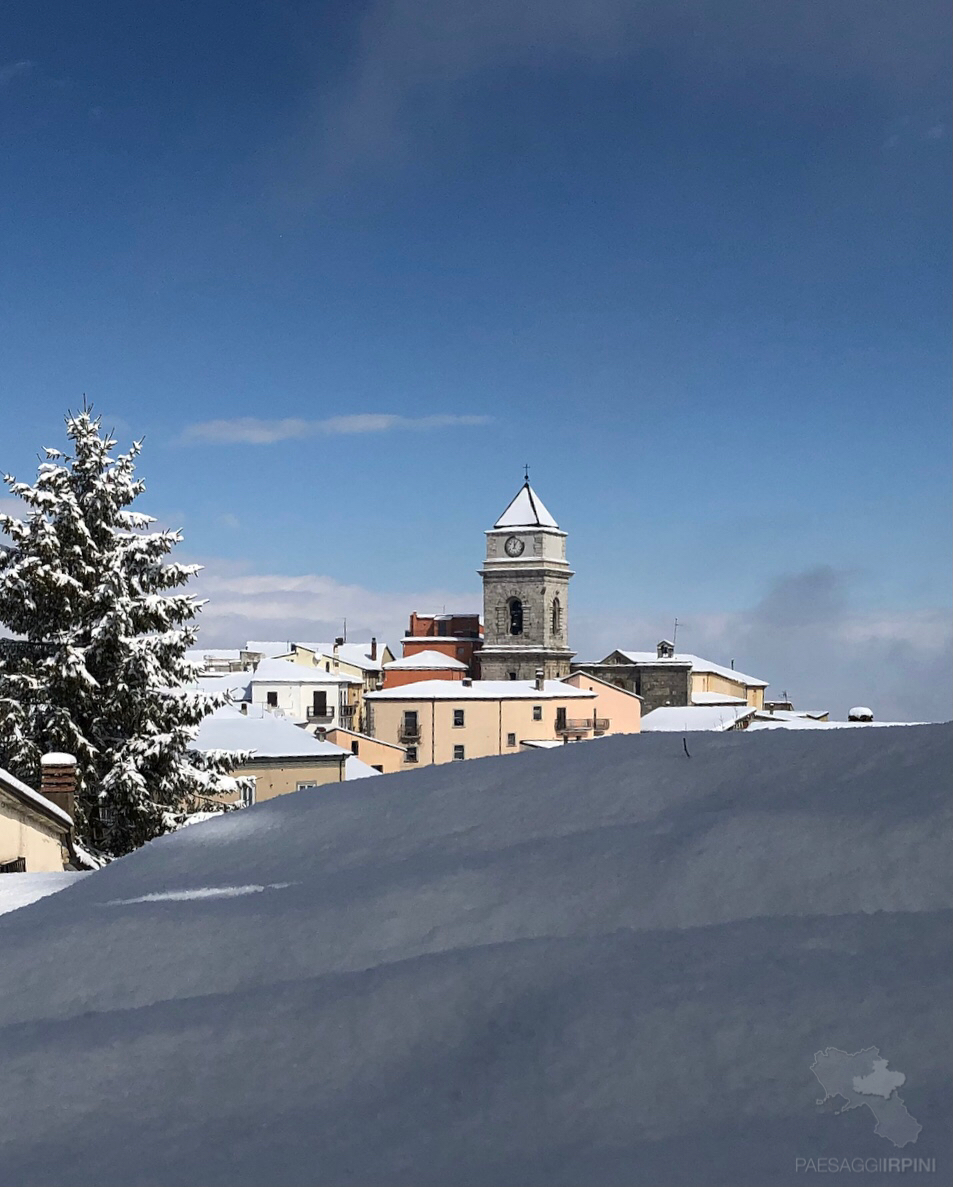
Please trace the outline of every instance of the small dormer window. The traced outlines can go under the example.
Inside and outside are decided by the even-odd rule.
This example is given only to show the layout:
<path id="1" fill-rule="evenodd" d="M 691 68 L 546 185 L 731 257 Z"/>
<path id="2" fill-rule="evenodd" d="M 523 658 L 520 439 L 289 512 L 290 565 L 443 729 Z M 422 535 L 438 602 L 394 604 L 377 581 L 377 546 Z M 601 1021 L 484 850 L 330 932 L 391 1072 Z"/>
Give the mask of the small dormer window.
<path id="1" fill-rule="evenodd" d="M 657 644 L 657 658 L 662 659 L 669 659 L 674 658 L 675 652 L 674 642 L 663 640 Z"/>

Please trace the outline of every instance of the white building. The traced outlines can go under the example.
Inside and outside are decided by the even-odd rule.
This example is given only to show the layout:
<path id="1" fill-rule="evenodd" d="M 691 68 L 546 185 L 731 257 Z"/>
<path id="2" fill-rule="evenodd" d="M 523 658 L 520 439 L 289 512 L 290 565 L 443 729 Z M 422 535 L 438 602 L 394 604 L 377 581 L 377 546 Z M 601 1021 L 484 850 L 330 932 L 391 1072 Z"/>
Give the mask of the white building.
<path id="1" fill-rule="evenodd" d="M 350 690 L 360 686 L 360 679 L 342 673 L 307 667 L 287 660 L 266 658 L 261 660 L 249 681 L 251 704 L 281 714 L 297 724 L 331 729 L 339 727 L 350 728 L 354 715 L 354 705 Z"/>

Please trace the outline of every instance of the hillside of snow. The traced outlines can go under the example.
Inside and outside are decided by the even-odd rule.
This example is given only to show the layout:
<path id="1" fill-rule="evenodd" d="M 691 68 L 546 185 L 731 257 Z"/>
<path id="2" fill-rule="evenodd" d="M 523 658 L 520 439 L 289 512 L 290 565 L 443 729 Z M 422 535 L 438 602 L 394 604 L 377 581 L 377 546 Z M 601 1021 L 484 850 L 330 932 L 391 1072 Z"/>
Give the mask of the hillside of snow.
<path id="1" fill-rule="evenodd" d="M 0 1180 L 5 1186 L 439 1184 L 485 1187 L 528 1184 L 779 1185 L 805 1181 L 795 1158 L 934 1158 L 936 1172 L 902 1174 L 903 1183 L 949 1183 L 951 1086 L 950 726 L 693 735 L 686 756 L 681 735 L 630 736 L 329 786 L 276 799 L 170 835 L 47 898 L 0 917 Z M 898 1093 L 922 1129 L 915 1144 L 896 1149 L 865 1106 L 839 1115 L 810 1068 L 817 1052 L 833 1047 L 852 1054 L 874 1046 L 905 1079 Z M 824 1174 L 829 1182 L 897 1183 L 896 1172 Z"/>

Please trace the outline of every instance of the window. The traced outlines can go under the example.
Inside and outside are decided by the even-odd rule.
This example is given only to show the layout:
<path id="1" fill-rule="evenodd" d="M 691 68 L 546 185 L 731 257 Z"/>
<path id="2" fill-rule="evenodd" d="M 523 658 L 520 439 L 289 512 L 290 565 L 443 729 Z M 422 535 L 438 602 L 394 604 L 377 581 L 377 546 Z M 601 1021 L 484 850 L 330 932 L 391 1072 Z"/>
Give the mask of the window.
<path id="1" fill-rule="evenodd" d="M 417 711 L 404 711 L 403 716 L 403 723 L 401 729 L 401 734 L 404 738 L 415 739 L 419 738 L 419 734 L 418 715 Z"/>
<path id="2" fill-rule="evenodd" d="M 556 712 L 556 730 L 559 731 L 567 729 L 567 711 L 565 707 L 557 707 Z"/>
<path id="3" fill-rule="evenodd" d="M 327 695 L 326 691 L 316 691 L 313 692 L 312 705 L 312 716 L 317 717 L 324 717 L 328 716 L 327 703 Z"/>
<path id="4" fill-rule="evenodd" d="M 553 598 L 552 607 L 551 618 L 552 634 L 558 636 L 561 632 L 561 605 L 558 596 Z"/>
<path id="5" fill-rule="evenodd" d="M 465 723 L 465 714 L 463 709 L 453 709 L 453 727 L 463 727 Z"/>
<path id="6" fill-rule="evenodd" d="M 543 709 L 541 705 L 533 705 L 533 721 L 542 721 L 543 717 Z"/>
<path id="7" fill-rule="evenodd" d="M 507 733 L 507 747 L 516 747 L 516 733 Z"/>
<path id="8" fill-rule="evenodd" d="M 465 660 L 467 650 L 465 646 L 456 646 L 456 655 L 459 660 Z"/>
<path id="9" fill-rule="evenodd" d="M 278 695 L 277 691 L 268 691 L 266 695 L 266 702 L 268 707 L 277 707 L 278 703 Z"/>
<path id="10" fill-rule="evenodd" d="M 453 750 L 453 761 L 465 760 L 465 747 L 462 745 L 454 745 Z"/>
<path id="11" fill-rule="evenodd" d="M 320 785 L 313 780 L 313 779 L 296 782 L 296 790 L 306 790 L 315 789 Z"/>
<path id="12" fill-rule="evenodd" d="M 405 754 L 405 763 L 418 763 L 418 752 L 416 746 L 407 746 Z"/>
<path id="13" fill-rule="evenodd" d="M 359 741 L 355 740 L 351 742 L 351 751 L 353 755 L 359 755 Z"/>
<path id="14" fill-rule="evenodd" d="M 520 599 L 516 598 L 511 598 L 508 603 L 509 623 L 509 633 L 512 635 L 519 635 L 523 633 L 523 605 Z"/>
<path id="15" fill-rule="evenodd" d="M 517 678 L 517 672 L 513 671 L 509 671 L 507 675 L 509 680 L 515 681 Z"/>
<path id="16" fill-rule="evenodd" d="M 247 779 L 249 785 L 245 786 L 241 791 L 241 803 L 243 807 L 249 807 L 254 805 L 256 797 L 256 781 L 254 777 L 243 777 Z"/>

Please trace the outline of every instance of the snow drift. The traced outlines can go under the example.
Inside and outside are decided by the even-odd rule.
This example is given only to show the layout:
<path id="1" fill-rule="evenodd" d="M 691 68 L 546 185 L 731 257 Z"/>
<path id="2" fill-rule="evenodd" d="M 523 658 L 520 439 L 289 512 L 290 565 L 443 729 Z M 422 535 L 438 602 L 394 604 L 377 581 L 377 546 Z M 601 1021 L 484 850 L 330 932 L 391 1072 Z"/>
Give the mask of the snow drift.
<path id="1" fill-rule="evenodd" d="M 949 726 L 691 736 L 688 758 L 679 736 L 614 737 L 568 747 L 329 786 L 276 799 L 162 839 L 67 889 L 0 919 L 0 1182 L 16 1185 L 255 1184 L 789 1184 L 799 1157 L 936 1158 L 936 1173 L 903 1175 L 904 1183 L 949 1181 L 950 1042 Z M 877 1134 L 868 1108 L 835 1115 L 810 1068 L 817 1051 L 874 1047 L 906 1078 L 900 1095 L 922 1128 L 916 1145 L 899 1151 Z M 896 1174 L 874 1172 L 864 1183 L 897 1182 Z"/>

